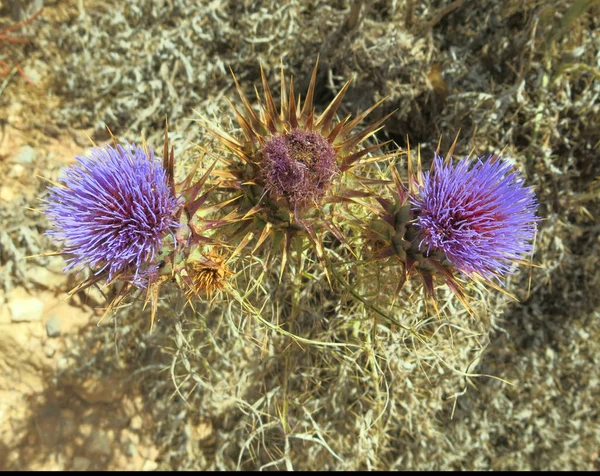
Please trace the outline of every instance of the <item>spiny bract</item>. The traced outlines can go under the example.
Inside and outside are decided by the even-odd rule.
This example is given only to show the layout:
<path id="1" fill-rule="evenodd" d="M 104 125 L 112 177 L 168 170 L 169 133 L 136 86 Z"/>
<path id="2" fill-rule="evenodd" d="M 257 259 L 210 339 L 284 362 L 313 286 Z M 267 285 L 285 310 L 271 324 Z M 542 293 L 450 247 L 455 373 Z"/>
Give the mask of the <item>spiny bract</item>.
<path id="1" fill-rule="evenodd" d="M 153 324 L 162 285 L 174 281 L 189 301 L 194 297 L 209 297 L 215 292 L 223 288 L 230 271 L 226 269 L 224 245 L 208 234 L 226 222 L 211 218 L 224 204 L 205 205 L 211 192 L 204 188 L 212 167 L 200 177 L 196 177 L 197 167 L 193 167 L 182 183 L 175 183 L 175 156 L 173 147 L 169 147 L 167 124 L 162 160 L 155 159 L 153 150 L 146 146 L 122 145 L 110 145 L 92 148 L 91 157 L 77 158 L 78 163 L 68 169 L 59 183 L 51 187 L 45 212 L 55 229 L 47 232 L 63 245 L 62 254 L 70 255 L 67 270 L 77 265 L 91 268 L 91 275 L 76 286 L 69 294 L 80 291 L 104 280 L 108 283 L 119 279 L 123 284 L 106 308 L 106 313 L 120 304 L 134 287 L 144 289 L 146 303 L 151 302 Z"/>
<path id="2" fill-rule="evenodd" d="M 423 172 L 419 149 L 416 171 L 413 166 L 410 147 L 407 151 L 408 179 L 403 182 L 394 164 L 390 168 L 393 181 L 393 195 L 389 198 L 382 196 L 376 198 L 381 209 L 366 227 L 368 257 L 373 261 L 386 261 L 389 266 L 395 264 L 401 267 L 400 280 L 397 285 L 398 293 L 411 276 L 419 275 L 422 280 L 426 297 L 434 299 L 434 280 L 440 280 L 446 284 L 466 308 L 470 309 L 463 285 L 456 275 L 457 271 L 467 278 L 479 280 L 495 288 L 503 275 L 512 271 L 532 250 L 532 243 L 539 219 L 535 216 L 536 202 L 532 188 L 523 186 L 523 180 L 517 172 L 511 171 L 511 166 L 494 155 L 484 162 L 478 159 L 472 167 L 468 158 L 453 164 L 451 157 L 456 143 L 456 138 L 445 160 L 436 152 L 430 172 Z"/>
<path id="3" fill-rule="evenodd" d="M 373 136 L 389 115 L 377 120 L 358 133 L 353 131 L 382 101 L 377 103 L 353 119 L 349 115 L 340 121 L 336 120 L 336 113 L 352 81 L 348 80 L 320 116 L 315 116 L 314 99 L 317 73 L 316 63 L 304 102 L 295 96 L 293 78 L 287 87 L 284 72 L 281 67 L 280 108 L 276 107 L 266 76 L 261 66 L 261 76 L 264 93 L 264 103 L 257 95 L 260 112 L 256 114 L 234 75 L 234 81 L 243 106 L 243 113 L 230 103 L 243 137 L 236 138 L 210 124 L 205 124 L 237 159 L 222 158 L 225 168 L 215 170 L 221 190 L 237 192 L 240 200 L 236 202 L 237 215 L 228 217 L 231 223 L 238 223 L 238 228 L 231 234 L 248 241 L 257 236 L 254 252 L 268 239 L 272 239 L 272 250 L 283 244 L 283 265 L 293 237 L 308 238 L 320 259 L 324 256 L 323 237 L 326 231 L 333 233 L 337 239 L 344 241 L 344 236 L 335 222 L 334 204 L 352 200 L 354 190 L 341 189 L 341 176 L 360 163 L 381 160 L 388 156 L 367 157 L 385 144 L 376 143 L 365 148 L 357 148 L 362 142 Z"/>

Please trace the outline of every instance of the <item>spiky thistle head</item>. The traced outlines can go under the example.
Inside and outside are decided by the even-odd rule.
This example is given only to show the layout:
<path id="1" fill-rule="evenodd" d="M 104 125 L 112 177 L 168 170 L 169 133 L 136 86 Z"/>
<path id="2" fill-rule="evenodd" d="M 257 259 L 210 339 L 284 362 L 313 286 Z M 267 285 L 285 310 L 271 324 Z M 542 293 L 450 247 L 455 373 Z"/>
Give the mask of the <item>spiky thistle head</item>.
<path id="1" fill-rule="evenodd" d="M 424 173 L 422 184 L 418 184 L 418 192 L 410 198 L 416 214 L 416 226 L 419 231 L 419 247 L 428 254 L 440 250 L 456 268 L 467 276 L 500 281 L 501 276 L 514 271 L 514 264 L 519 262 L 530 253 L 538 219 L 534 214 L 537 207 L 535 196 L 531 187 L 525 187 L 523 177 L 498 156 L 490 156 L 486 160 L 478 159 L 471 161 L 466 158 L 454 163 L 452 159 L 445 160 L 436 154 L 431 171 Z"/>
<path id="2" fill-rule="evenodd" d="M 322 233 L 316 231 L 326 227 L 340 238 L 336 225 L 331 220 L 332 213 L 325 214 L 325 209 L 331 212 L 330 205 L 345 201 L 351 193 L 338 190 L 336 181 L 343 174 L 365 160 L 373 161 L 382 159 L 387 156 L 365 158 L 384 144 L 378 143 L 362 149 L 358 146 L 374 134 L 389 115 L 377 120 L 357 133 L 355 129 L 382 101 L 352 119 L 350 115 L 339 122 L 336 118 L 336 113 L 351 82 L 347 82 L 319 117 L 315 115 L 314 100 L 318 64 L 315 64 L 304 101 L 295 95 L 293 77 L 287 86 L 283 66 L 281 72 L 280 107 L 276 106 L 262 66 L 261 71 L 264 100 L 258 98 L 259 112 L 255 112 L 235 77 L 234 81 L 243 106 L 243 112 L 230 103 L 242 133 L 241 137 L 234 137 L 212 125 L 204 125 L 233 153 L 237 160 L 224 159 L 227 168 L 215 171 L 220 177 L 221 188 L 237 190 L 242 200 L 237 202 L 239 221 L 254 220 L 255 228 L 243 222 L 239 229 L 248 229 L 259 236 L 257 249 L 269 236 L 273 237 L 273 242 L 290 244 L 293 236 L 300 235 L 310 239 L 319 257 L 323 252 Z"/>
<path id="3" fill-rule="evenodd" d="M 473 167 L 467 158 L 453 164 L 451 157 L 456 143 L 456 139 L 445 160 L 436 153 L 430 172 L 422 172 L 420 150 L 415 171 L 408 148 L 408 181 L 402 181 L 395 167 L 391 168 L 395 193 L 389 198 L 377 197 L 382 210 L 368 227 L 367 241 L 370 257 L 376 261 L 391 258 L 400 262 L 402 271 L 398 291 L 410 276 L 418 275 L 422 280 L 426 297 L 434 297 L 434 281 L 438 279 L 445 283 L 466 307 L 470 309 L 462 284 L 457 278 L 456 272 L 473 279 L 480 279 L 495 288 L 502 275 L 512 272 L 514 263 L 520 262 L 532 250 L 531 241 L 534 236 L 538 219 L 535 215 L 536 201 L 532 189 L 523 186 L 523 180 L 517 172 L 511 171 L 511 166 L 495 155 L 484 161 L 477 159 Z"/>
<path id="4" fill-rule="evenodd" d="M 93 147 L 90 157 L 77 158 L 78 163 L 68 169 L 56 185 L 51 187 L 45 211 L 55 229 L 47 232 L 63 245 L 63 254 L 69 255 L 67 270 L 77 266 L 90 268 L 92 273 L 90 277 L 76 286 L 70 295 L 102 281 L 110 282 L 118 279 L 124 284 L 106 309 L 106 314 L 125 299 L 132 288 L 144 289 L 146 294 L 145 303 L 151 302 L 153 324 L 157 307 L 159 291 L 163 284 L 174 281 L 181 285 L 196 261 L 205 260 L 199 250 L 217 242 L 207 233 L 227 222 L 212 219 L 212 215 L 222 204 L 207 204 L 210 192 L 205 185 L 214 164 L 200 178 L 196 177 L 197 163 L 181 183 L 175 183 L 175 156 L 173 146 L 169 147 L 168 124 L 166 128 L 162 162 L 155 158 L 153 150 L 147 146 L 139 147 L 133 144 L 119 145 L 114 137 L 115 146 Z M 185 295 L 189 287 L 180 285 Z"/>
<path id="5" fill-rule="evenodd" d="M 165 236 L 174 231 L 179 226 L 175 216 L 182 203 L 169 186 L 167 173 L 161 162 L 155 158 L 151 148 L 142 148 L 133 144 L 93 147 L 89 157 L 77 157 L 77 163 L 67 169 L 57 185 L 50 187 L 45 212 L 54 228 L 48 232 L 55 240 L 64 244 L 64 253 L 68 255 L 68 269 L 78 266 L 91 268 L 95 275 L 103 275 L 109 281 L 127 274 L 136 285 L 142 286 L 147 275 L 153 271 Z"/>
<path id="6" fill-rule="evenodd" d="M 296 129 L 289 133 L 273 136 L 265 145 L 263 151 L 263 159 L 261 179 L 265 186 L 265 190 L 273 196 L 285 198 L 295 210 L 311 203 L 317 203 L 325 194 L 330 185 L 332 180 L 339 172 L 339 167 L 336 161 L 335 149 L 326 139 L 316 132 Z"/>

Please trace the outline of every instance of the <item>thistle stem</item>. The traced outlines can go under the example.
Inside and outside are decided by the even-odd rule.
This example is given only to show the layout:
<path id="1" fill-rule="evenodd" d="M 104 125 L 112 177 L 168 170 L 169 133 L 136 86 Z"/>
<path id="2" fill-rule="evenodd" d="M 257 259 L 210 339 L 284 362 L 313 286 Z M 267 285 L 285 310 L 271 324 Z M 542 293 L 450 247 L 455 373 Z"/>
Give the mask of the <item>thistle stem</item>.
<path id="1" fill-rule="evenodd" d="M 345 289 L 356 299 L 362 303 L 366 308 L 372 311 L 379 316 L 385 321 L 402 329 L 408 332 L 424 344 L 425 340 L 412 329 L 403 325 L 373 304 L 369 302 L 362 296 L 351 286 L 345 281 L 335 269 L 327 256 L 325 258 L 326 266 L 334 277 L 342 286 Z"/>

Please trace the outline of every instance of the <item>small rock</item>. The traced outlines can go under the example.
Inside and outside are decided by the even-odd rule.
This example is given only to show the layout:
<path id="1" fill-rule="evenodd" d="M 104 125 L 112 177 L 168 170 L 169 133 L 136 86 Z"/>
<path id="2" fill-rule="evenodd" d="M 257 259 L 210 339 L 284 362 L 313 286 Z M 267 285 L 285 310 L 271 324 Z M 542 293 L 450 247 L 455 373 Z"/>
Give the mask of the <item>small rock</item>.
<path id="1" fill-rule="evenodd" d="M 98 380 L 92 378 L 82 381 L 72 380 L 71 384 L 74 392 L 82 399 L 88 403 L 111 403 L 121 399 L 124 392 L 125 380 L 115 377 Z"/>
<path id="2" fill-rule="evenodd" d="M 87 422 L 90 416 L 90 409 L 92 413 L 94 411 L 89 408 L 87 412 L 86 410 L 81 416 L 80 422 L 78 430 L 79 436 L 85 439 L 90 439 L 93 431 L 95 431 L 95 427 L 91 423 Z"/>
<path id="3" fill-rule="evenodd" d="M 6 186 L 2 186 L 1 188 L 0 186 L 0 200 L 5 203 L 14 201 L 17 196 L 13 187 L 10 188 Z"/>
<path id="4" fill-rule="evenodd" d="M 46 342 L 43 348 L 45 354 L 48 358 L 52 358 L 56 352 L 56 345 L 53 341 L 49 341 L 47 342 Z"/>
<path id="5" fill-rule="evenodd" d="M 8 303 L 8 307 L 11 314 L 11 318 L 12 322 L 26 322 L 39 321 L 42 316 L 44 305 L 42 300 L 27 295 L 26 292 L 17 289 L 9 299 Z"/>
<path id="6" fill-rule="evenodd" d="M 26 272 L 26 276 L 28 281 L 32 282 L 41 287 L 48 289 L 54 289 L 58 288 L 65 282 L 67 278 L 64 273 L 57 274 L 49 270 L 44 267 L 36 267 L 30 269 Z"/>
<path id="7" fill-rule="evenodd" d="M 36 156 L 36 152 L 34 148 L 26 145 L 22 147 L 16 155 L 16 159 L 19 163 L 24 164 L 30 164 L 34 161 Z"/>
<path id="8" fill-rule="evenodd" d="M 128 457 L 132 457 L 137 455 L 137 451 L 136 446 L 133 442 L 130 442 L 125 445 L 124 454 Z"/>
<path id="9" fill-rule="evenodd" d="M 42 78 L 42 75 L 40 71 L 36 68 L 32 66 L 24 68 L 24 72 L 27 76 L 35 85 L 39 85 L 40 82 Z"/>
<path id="10" fill-rule="evenodd" d="M 60 336 L 61 330 L 61 322 L 59 316 L 53 315 L 46 321 L 46 330 L 48 337 L 52 338 Z"/>
<path id="11" fill-rule="evenodd" d="M 125 446 L 129 444 L 133 444 L 135 446 L 139 444 L 140 442 L 140 438 L 138 434 L 134 432 L 127 428 L 123 428 L 121 436 L 120 439 L 121 445 Z"/>
<path id="12" fill-rule="evenodd" d="M 8 173 L 8 178 L 20 178 L 26 170 L 24 166 L 18 163 L 12 167 Z"/>
<path id="13" fill-rule="evenodd" d="M 84 457 L 79 456 L 75 456 L 73 459 L 72 464 L 72 468 L 70 468 L 74 471 L 86 471 L 89 467 L 91 464 L 90 460 Z"/>
<path id="14" fill-rule="evenodd" d="M 158 464 L 154 461 L 146 459 L 144 463 L 141 470 L 144 471 L 154 471 L 158 468 Z"/>
<path id="15" fill-rule="evenodd" d="M 98 430 L 93 432 L 89 441 L 86 447 L 86 453 L 91 456 L 109 456 L 111 453 L 110 445 L 110 441 L 108 435 L 102 430 Z"/>
<path id="16" fill-rule="evenodd" d="M 58 360 L 56 364 L 57 370 L 58 371 L 60 372 L 65 371 L 70 367 L 70 363 L 68 359 L 64 357 L 63 357 Z"/>
<path id="17" fill-rule="evenodd" d="M 46 262 L 45 269 L 57 275 L 64 274 L 64 269 L 66 265 L 64 258 L 61 256 L 55 255 L 57 256 L 50 256 L 46 258 Z"/>
<path id="18" fill-rule="evenodd" d="M 136 430 L 138 431 L 142 429 L 143 423 L 142 417 L 139 415 L 135 415 L 131 420 L 130 425 L 129 425 L 132 430 Z"/>

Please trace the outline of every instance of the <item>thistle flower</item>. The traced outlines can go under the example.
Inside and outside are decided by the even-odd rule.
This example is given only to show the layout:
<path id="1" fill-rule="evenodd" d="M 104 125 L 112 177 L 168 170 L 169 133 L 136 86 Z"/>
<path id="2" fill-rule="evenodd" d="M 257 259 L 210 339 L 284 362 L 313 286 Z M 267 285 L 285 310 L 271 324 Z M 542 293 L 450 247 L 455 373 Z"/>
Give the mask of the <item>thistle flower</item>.
<path id="1" fill-rule="evenodd" d="M 176 283 L 181 291 L 190 299 L 204 290 L 208 296 L 223 285 L 228 272 L 223 262 L 206 257 L 202 251 L 207 246 L 224 246 L 210 235 L 210 231 L 229 222 L 211 219 L 211 215 L 231 201 L 209 205 L 210 191 L 204 188 L 214 165 L 197 178 L 199 163 L 191 169 L 182 182 L 175 183 L 175 149 L 169 144 L 168 125 L 166 122 L 162 161 L 155 158 L 151 148 L 127 144 L 114 146 L 94 147 L 89 158 L 77 158 L 78 163 L 70 167 L 50 190 L 45 212 L 54 226 L 48 233 L 64 245 L 63 254 L 69 255 L 67 270 L 79 266 L 92 268 L 93 274 L 70 291 L 71 295 L 104 280 L 107 284 L 119 278 L 123 284 L 106 308 L 105 315 L 121 303 L 135 286 L 145 290 L 145 305 L 151 302 L 151 329 L 154 322 L 161 287 L 166 283 Z M 196 272 L 200 263 L 207 267 L 213 266 L 222 267 L 211 280 L 206 271 Z M 194 282 L 198 274 L 203 276 L 198 284 Z M 190 294 L 190 284 L 196 285 Z"/>
<path id="2" fill-rule="evenodd" d="M 539 219 L 535 215 L 536 201 L 532 189 L 523 186 L 523 179 L 497 156 L 491 156 L 486 161 L 478 160 L 472 166 L 468 158 L 453 164 L 451 158 L 457 141 L 458 135 L 447 154 L 446 160 L 440 157 L 438 148 L 430 172 L 423 172 L 419 148 L 415 170 L 409 145 L 407 151 L 408 181 L 402 181 L 395 166 L 390 167 L 393 193 L 391 197 L 377 196 L 379 210 L 366 226 L 365 251 L 370 260 L 385 262 L 393 267 L 400 265 L 395 297 L 410 277 L 417 275 L 421 277 L 426 298 L 435 298 L 434 285 L 438 279 L 445 283 L 467 310 L 473 313 L 461 282 L 456 276 L 457 271 L 469 278 L 482 280 L 492 287 L 499 289 L 493 281 L 500 282 L 503 275 L 513 271 L 515 263 L 519 263 L 533 249 L 531 244 Z M 437 308 L 436 300 L 432 299 L 432 304 Z"/>
<path id="3" fill-rule="evenodd" d="M 78 163 L 67 169 L 59 184 L 51 187 L 45 212 L 55 228 L 47 233 L 64 244 L 64 253 L 68 255 L 66 271 L 77 266 L 90 267 L 96 276 L 106 276 L 108 282 L 127 273 L 138 287 L 143 287 L 148 276 L 156 271 L 156 259 L 161 249 L 164 236 L 179 226 L 175 215 L 181 204 L 181 200 L 175 197 L 169 184 L 166 170 L 150 148 L 146 150 L 128 143 L 125 147 L 119 145 L 93 148 L 90 157 L 77 158 Z"/>
<path id="4" fill-rule="evenodd" d="M 481 277 L 488 281 L 513 272 L 513 263 L 519 261 L 533 249 L 531 243 L 536 231 L 536 201 L 532 189 L 523 185 L 523 180 L 518 173 L 511 171 L 511 165 L 503 161 L 497 156 L 491 156 L 485 161 L 479 159 L 471 166 L 469 159 L 463 159 L 454 164 L 452 160 L 445 160 L 436 154 L 431 172 L 424 173 L 422 183 L 418 185 L 418 193 L 410 197 L 417 218 L 415 224 L 419 231 L 419 248 L 430 254 L 435 251 L 442 251 L 449 262 L 468 277 Z"/>
<path id="5" fill-rule="evenodd" d="M 339 173 L 339 168 L 336 162 L 336 155 L 334 147 L 324 138 L 315 132 L 296 129 L 287 134 L 277 135 L 271 138 L 266 144 L 263 151 L 263 162 L 262 179 L 268 192 L 277 197 L 285 197 L 295 210 L 308 203 L 316 203 L 324 196 L 334 176 Z"/>
<path id="6" fill-rule="evenodd" d="M 370 124 L 361 131 L 355 133 L 355 129 L 382 101 L 377 103 L 354 118 L 349 115 L 340 121 L 336 120 L 335 115 L 351 82 L 347 81 L 332 101 L 318 117 L 315 113 L 314 103 L 317 69 L 315 65 L 303 103 L 295 95 L 293 77 L 287 86 L 283 66 L 281 70 L 280 107 L 276 105 L 261 65 L 261 77 L 265 100 L 258 98 L 260 113 L 255 112 L 234 75 L 234 81 L 243 106 L 243 113 L 231 104 L 236 120 L 242 131 L 242 137 L 234 137 L 210 124 L 204 125 L 234 154 L 234 159 L 223 158 L 226 168 L 216 170 L 221 190 L 238 191 L 235 214 L 229 215 L 230 222 L 240 224 L 232 236 L 243 235 L 244 245 L 254 236 L 258 237 L 253 253 L 270 238 L 274 248 L 283 245 L 282 259 L 284 268 L 288 249 L 294 237 L 307 238 L 321 259 L 323 255 L 323 237 L 328 230 L 344 243 L 344 237 L 334 220 L 333 204 L 353 201 L 353 191 L 341 189 L 335 180 L 360 163 L 381 160 L 390 156 L 366 157 L 384 145 L 379 142 L 364 148 L 358 147 L 376 132 L 389 115 Z"/>

